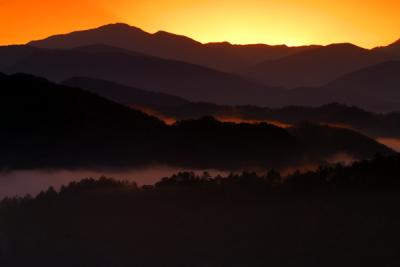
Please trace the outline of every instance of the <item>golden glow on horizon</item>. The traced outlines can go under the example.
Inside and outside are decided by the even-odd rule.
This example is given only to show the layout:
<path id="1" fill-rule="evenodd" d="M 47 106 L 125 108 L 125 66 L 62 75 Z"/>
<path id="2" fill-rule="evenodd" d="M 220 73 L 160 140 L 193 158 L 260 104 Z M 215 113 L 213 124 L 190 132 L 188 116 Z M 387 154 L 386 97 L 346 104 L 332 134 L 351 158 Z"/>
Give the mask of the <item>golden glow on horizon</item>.
<path id="1" fill-rule="evenodd" d="M 105 24 L 117 22 L 124 22 L 151 32 L 163 30 L 191 37 L 202 42 L 227 41 L 234 43 L 260 43 L 298 45 L 311 44 L 325 44 L 343 42 L 351 42 L 364 47 L 371 47 L 388 44 L 400 38 L 400 0 L 231 0 L 107 0 L 0 0 L 0 44 L 24 43 L 34 39 L 39 39 L 55 34 L 96 27 Z"/>

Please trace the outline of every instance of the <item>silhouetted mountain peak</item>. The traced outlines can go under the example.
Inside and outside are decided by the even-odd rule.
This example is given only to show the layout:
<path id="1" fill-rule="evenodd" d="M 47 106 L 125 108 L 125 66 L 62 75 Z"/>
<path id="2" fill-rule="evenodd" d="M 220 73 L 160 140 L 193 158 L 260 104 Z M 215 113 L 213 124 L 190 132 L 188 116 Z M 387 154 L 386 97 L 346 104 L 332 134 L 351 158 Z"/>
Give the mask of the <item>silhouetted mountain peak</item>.
<path id="1" fill-rule="evenodd" d="M 29 44 L 36 48 L 59 49 L 68 49 L 92 45 L 101 44 L 117 47 L 161 58 L 181 61 L 229 72 L 266 60 L 273 60 L 295 54 L 313 48 L 311 47 L 299 47 L 273 46 L 261 44 L 241 45 L 231 44 L 227 42 L 220 43 L 204 44 L 186 36 L 179 35 L 164 31 L 160 31 L 153 33 L 149 33 L 139 28 L 123 23 L 114 23 L 86 30 L 76 31 L 70 33 L 51 36 L 42 40 L 31 41 Z"/>
<path id="2" fill-rule="evenodd" d="M 154 37 L 165 40 L 170 40 L 175 42 L 179 41 L 183 41 L 187 42 L 200 44 L 199 42 L 195 41 L 195 40 L 183 35 L 174 34 L 169 32 L 163 31 L 158 31 L 152 35 L 154 36 Z"/>
<path id="3" fill-rule="evenodd" d="M 75 31 L 70 33 L 54 35 L 42 40 L 32 41 L 27 44 L 35 47 L 46 48 L 74 48 L 82 46 L 87 46 L 97 44 L 103 44 L 127 49 L 131 49 L 125 45 L 133 40 L 142 40 L 148 38 L 150 34 L 142 30 L 142 29 L 121 23 L 114 24 L 110 24 L 87 30 Z"/>
<path id="4" fill-rule="evenodd" d="M 367 49 L 365 49 L 351 43 L 335 43 L 333 44 L 327 45 L 326 48 L 338 50 L 343 50 L 354 51 L 358 50 L 359 51 L 363 50 L 367 51 Z"/>
<path id="5" fill-rule="evenodd" d="M 129 29 L 132 28 L 136 28 L 128 24 L 124 23 L 116 22 L 118 23 L 113 23 L 101 26 L 100 28 L 125 28 Z"/>
<path id="6" fill-rule="evenodd" d="M 93 30 L 103 30 L 120 31 L 139 31 L 144 33 L 146 32 L 137 27 L 132 26 L 124 23 L 112 23 L 114 24 L 109 24 L 101 26 Z"/>

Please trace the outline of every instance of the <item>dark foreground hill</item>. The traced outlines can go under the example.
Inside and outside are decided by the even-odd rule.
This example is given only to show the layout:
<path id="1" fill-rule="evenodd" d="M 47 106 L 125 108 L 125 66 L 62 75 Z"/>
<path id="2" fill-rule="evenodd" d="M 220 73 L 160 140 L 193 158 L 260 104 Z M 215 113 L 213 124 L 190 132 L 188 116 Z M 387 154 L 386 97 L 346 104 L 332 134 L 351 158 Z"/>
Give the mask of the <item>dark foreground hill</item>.
<path id="1" fill-rule="evenodd" d="M 282 168 L 310 161 L 324 162 L 325 158 L 340 153 L 345 153 L 356 158 L 369 158 L 377 153 L 384 154 L 393 153 L 390 149 L 360 134 L 349 130 L 310 125 L 296 127 L 294 132 L 265 123 L 252 125 L 248 124 L 222 123 L 212 118 L 207 118 L 179 122 L 172 126 L 168 126 L 156 118 L 105 99 L 87 91 L 55 84 L 43 79 L 25 75 L 0 75 L 0 116 L 2 123 L 2 130 L 0 134 L 1 149 L 0 168 L 39 168 L 130 167 L 140 164 L 150 164 L 154 163 L 201 168 L 238 169 L 249 167 L 273 167 Z M 318 136 L 320 147 L 311 146 L 313 135 Z"/>
<path id="2" fill-rule="evenodd" d="M 64 187 L 59 194 L 51 188 L 35 198 L 4 199 L 0 204 L 0 264 L 5 267 L 34 266 L 76 266 L 80 267 L 133 266 L 149 267 L 164 266 L 208 266 L 233 267 L 279 266 L 283 267 L 306 266 L 314 267 L 327 266 L 339 267 L 368 266 L 397 266 L 400 262 L 398 247 L 400 217 L 398 213 L 400 182 L 400 157 L 396 156 L 391 158 L 377 158 L 370 162 L 362 162 L 349 167 L 337 166 L 303 174 L 295 174 L 282 179 L 278 172 L 271 171 L 266 176 L 247 173 L 225 177 L 196 176 L 191 173 L 182 173 L 161 180 L 155 187 L 149 186 L 140 189 L 134 184 L 103 178 L 98 181 L 89 179 Z"/>

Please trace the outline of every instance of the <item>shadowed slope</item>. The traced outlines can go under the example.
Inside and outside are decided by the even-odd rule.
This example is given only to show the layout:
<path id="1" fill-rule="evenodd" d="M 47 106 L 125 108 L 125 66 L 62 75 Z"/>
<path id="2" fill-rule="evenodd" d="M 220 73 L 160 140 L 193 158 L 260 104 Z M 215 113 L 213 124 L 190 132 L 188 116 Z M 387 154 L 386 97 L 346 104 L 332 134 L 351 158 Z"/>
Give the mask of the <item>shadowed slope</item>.
<path id="1" fill-rule="evenodd" d="M 277 60 L 264 62 L 253 66 L 244 71 L 243 74 L 247 76 L 267 84 L 292 88 L 297 87 L 321 86 L 347 73 L 388 60 L 393 59 L 391 55 L 386 54 L 361 48 L 351 44 L 334 44 L 327 46 L 307 51 Z"/>
<path id="2" fill-rule="evenodd" d="M 41 51 L 43 49 L 32 47 L 33 46 L 14 45 L 16 46 L 0 46 L 0 70 L 2 70 L 13 65 L 37 52 Z"/>
<path id="3" fill-rule="evenodd" d="M 399 88 L 400 82 L 400 65 L 398 61 L 388 61 L 359 70 L 345 75 L 319 88 L 300 88 L 288 90 L 278 98 L 277 103 L 283 106 L 288 105 L 295 105 L 318 106 L 334 102 L 350 105 L 354 105 L 367 110 L 377 112 L 396 112 L 400 111 L 400 92 Z"/>
<path id="4" fill-rule="evenodd" d="M 67 86 L 83 88 L 104 97 L 125 105 L 131 106 L 132 105 L 137 105 L 145 107 L 178 107 L 189 103 L 190 102 L 182 98 L 171 95 L 153 92 L 135 88 L 122 85 L 116 83 L 103 80 L 80 77 L 75 77 L 62 82 Z"/>
<path id="5" fill-rule="evenodd" d="M 379 110 L 400 110 L 400 61 L 393 61 L 383 63 L 354 72 L 346 75 L 324 86 L 324 90 L 326 90 L 328 94 L 332 95 L 336 94 L 339 100 L 341 98 L 343 103 L 350 103 L 362 106 L 363 107 L 368 106 L 372 109 Z"/>
<path id="6" fill-rule="evenodd" d="M 400 96 L 400 61 L 390 61 L 376 65 L 354 72 L 350 73 L 331 82 L 324 86 L 326 88 L 333 88 L 352 91 L 358 93 L 362 96 L 364 94 L 371 94 L 375 97 L 381 96 L 384 97 L 391 97 Z"/>
<path id="7" fill-rule="evenodd" d="M 270 96 L 274 96 L 282 90 L 266 87 L 237 76 L 190 64 L 141 55 L 119 52 L 88 52 L 76 49 L 72 50 L 48 50 L 36 53 L 5 70 L 9 73 L 23 72 L 45 77 L 54 81 L 62 81 L 74 77 L 87 77 L 112 81 L 131 86 L 174 95 L 194 101 L 203 101 L 219 103 L 240 104 L 256 103 L 262 105 L 273 102 Z"/>

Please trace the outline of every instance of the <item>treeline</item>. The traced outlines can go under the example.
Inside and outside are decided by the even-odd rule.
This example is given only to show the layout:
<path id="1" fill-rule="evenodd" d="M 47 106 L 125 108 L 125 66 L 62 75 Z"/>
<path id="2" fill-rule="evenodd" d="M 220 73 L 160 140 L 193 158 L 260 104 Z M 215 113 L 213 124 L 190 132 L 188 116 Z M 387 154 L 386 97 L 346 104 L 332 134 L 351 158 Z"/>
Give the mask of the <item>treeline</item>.
<path id="1" fill-rule="evenodd" d="M 69 184 L 58 192 L 51 188 L 34 197 L 4 199 L 0 205 L 0 266 L 101 266 L 142 266 L 146 267 L 167 266 L 281 266 L 285 267 L 298 266 L 396 266 L 400 259 L 397 249 L 400 219 L 398 212 L 400 181 L 400 156 L 388 157 L 378 157 L 371 161 L 360 162 L 348 167 L 341 166 L 323 167 L 316 171 L 302 174 L 296 173 L 284 178 L 275 170 L 261 176 L 254 173 L 231 174 L 226 177 L 181 173 L 162 179 L 153 186 L 138 187 L 135 183 L 120 181 L 109 178 L 87 179 Z"/>
<path id="2" fill-rule="evenodd" d="M 155 193 L 168 189 L 181 190 L 211 190 L 215 189 L 228 191 L 232 189 L 241 191 L 258 192 L 265 194 L 270 193 L 307 194 L 354 193 L 391 192 L 400 192 L 400 154 L 393 156 L 386 156 L 376 155 L 374 159 L 355 162 L 351 166 L 346 166 L 340 163 L 333 165 L 321 165 L 317 170 L 304 172 L 296 171 L 286 176 L 282 175 L 279 171 L 271 170 L 263 174 L 251 172 L 232 173 L 226 176 L 211 176 L 207 171 L 200 175 L 190 172 L 180 172 L 169 177 L 165 177 L 153 185 L 138 186 L 135 182 L 104 177 L 98 179 L 90 178 L 84 179 L 79 182 L 72 182 L 61 188 L 58 193 L 52 186 L 35 197 L 29 196 L 13 198 L 7 198 L 0 202 L 0 207 L 37 200 L 41 200 L 53 197 L 62 197 L 77 194 L 84 194 L 94 192 L 114 192 L 146 193 L 150 192 Z"/>
<path id="3" fill-rule="evenodd" d="M 253 189 L 265 193 L 303 193 L 310 194 L 361 193 L 400 191 L 400 156 L 389 157 L 385 157 L 377 155 L 374 160 L 356 162 L 350 166 L 345 166 L 341 164 L 320 166 L 316 171 L 310 171 L 303 173 L 297 171 L 287 176 L 282 176 L 279 172 L 272 170 L 264 175 L 259 175 L 255 173 L 244 172 L 240 174 L 231 174 L 226 177 L 217 176 L 212 177 L 205 173 L 201 176 L 196 175 L 193 173 L 180 173 L 168 178 L 163 178 L 160 182 L 156 183 L 155 188 L 180 188 L 184 187 L 195 188 L 220 188 L 224 189 L 235 188 L 239 190 Z"/>

